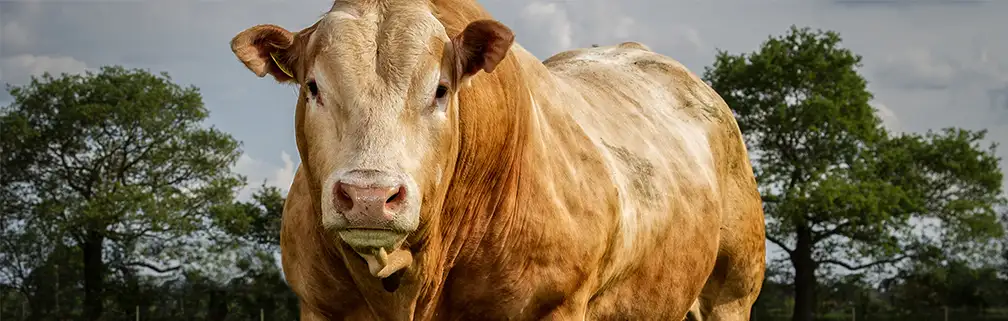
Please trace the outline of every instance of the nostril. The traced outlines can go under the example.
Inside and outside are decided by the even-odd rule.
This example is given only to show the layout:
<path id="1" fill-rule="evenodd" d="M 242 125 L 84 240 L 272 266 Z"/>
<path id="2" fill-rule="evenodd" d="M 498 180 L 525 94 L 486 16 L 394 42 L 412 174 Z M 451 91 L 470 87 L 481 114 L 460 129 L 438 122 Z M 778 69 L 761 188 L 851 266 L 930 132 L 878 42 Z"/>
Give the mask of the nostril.
<path id="1" fill-rule="evenodd" d="M 339 206 L 341 210 L 348 210 L 352 208 L 354 202 L 352 198 L 346 189 L 345 185 L 341 183 L 337 183 L 334 192 L 337 206 Z"/>
<path id="2" fill-rule="evenodd" d="M 405 189 L 403 186 L 399 186 L 396 190 L 394 194 L 387 198 L 385 202 L 387 206 L 389 205 L 393 205 L 404 202 L 405 197 Z"/>

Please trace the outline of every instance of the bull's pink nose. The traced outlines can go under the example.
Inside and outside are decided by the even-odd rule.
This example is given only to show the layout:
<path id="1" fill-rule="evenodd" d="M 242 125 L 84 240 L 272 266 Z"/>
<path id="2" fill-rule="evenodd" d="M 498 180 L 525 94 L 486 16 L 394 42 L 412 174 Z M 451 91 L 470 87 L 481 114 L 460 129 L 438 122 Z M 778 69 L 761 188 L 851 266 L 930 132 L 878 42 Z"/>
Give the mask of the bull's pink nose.
<path id="1" fill-rule="evenodd" d="M 351 225 L 359 227 L 372 227 L 377 228 L 390 222 L 394 217 L 393 213 L 406 199 L 406 190 L 402 185 L 391 187 L 364 187 L 340 182 L 335 186 L 335 197 L 336 205 L 343 211 L 344 215 Z"/>

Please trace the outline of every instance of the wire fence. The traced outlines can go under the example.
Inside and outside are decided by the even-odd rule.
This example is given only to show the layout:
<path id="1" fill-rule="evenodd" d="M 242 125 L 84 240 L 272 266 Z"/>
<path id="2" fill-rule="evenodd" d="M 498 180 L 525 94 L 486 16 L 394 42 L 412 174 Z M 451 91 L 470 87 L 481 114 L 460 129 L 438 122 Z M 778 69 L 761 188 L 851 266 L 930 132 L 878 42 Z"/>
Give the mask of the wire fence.
<path id="1" fill-rule="evenodd" d="M 111 288 L 104 291 L 99 321 L 142 321 L 197 320 L 232 321 L 299 320 L 299 300 L 283 282 L 261 282 L 254 287 L 230 284 L 226 287 L 197 284 L 189 286 L 168 286 L 126 289 Z M 51 288 L 31 288 L 28 296 L 20 291 L 0 289 L 0 321 L 55 320 L 82 320 L 93 314 L 85 298 L 85 293 L 77 287 L 54 292 Z"/>
<path id="2" fill-rule="evenodd" d="M 959 308 L 938 307 L 899 311 L 859 311 L 855 308 L 848 310 L 815 315 L 815 320 L 820 321 L 1008 321 L 1008 308 Z M 260 308 L 256 310 L 238 306 L 227 306 L 225 311 L 186 311 L 178 308 L 168 309 L 153 307 L 142 307 L 138 305 L 129 311 L 105 308 L 102 319 L 110 321 L 188 320 L 297 320 L 296 311 L 278 311 L 271 309 Z M 24 321 L 37 319 L 27 305 L 16 307 L 0 305 L 0 321 Z M 765 311 L 754 311 L 751 317 L 751 321 L 792 321 L 791 312 L 784 309 L 773 309 Z M 62 313 L 54 318 L 57 320 L 72 320 L 80 318 L 79 310 L 77 313 Z M 45 319 L 50 319 L 55 316 L 50 315 Z"/>
<path id="3" fill-rule="evenodd" d="M 151 318 L 143 319 L 140 306 L 136 306 L 134 310 L 130 314 L 122 311 L 109 311 L 104 314 L 102 320 L 115 321 L 126 321 L 130 320 L 137 321 L 155 319 L 161 319 L 159 318 Z M 0 310 L 0 321 L 21 321 L 34 320 L 26 309 L 21 309 L 21 311 Z M 259 314 L 254 320 L 264 321 L 267 320 L 283 320 L 286 318 L 268 318 L 265 309 L 259 309 Z M 57 320 L 71 320 L 77 317 L 75 316 L 68 318 L 57 318 Z M 225 319 L 239 319 L 233 316 Z M 239 318 L 243 320 L 251 320 L 253 319 Z M 196 318 L 199 319 L 210 319 L 205 317 L 203 318 Z"/>
<path id="4" fill-rule="evenodd" d="M 816 315 L 814 320 L 821 321 L 1008 321 L 1008 308 L 962 308 L 935 307 L 900 311 L 858 311 L 855 307 L 848 310 Z M 760 313 L 753 313 L 751 321 L 792 321 L 791 311 L 777 310 L 771 310 Z"/>
<path id="5" fill-rule="evenodd" d="M 286 302 L 262 302 L 258 304 L 253 304 L 231 301 L 221 305 L 211 306 L 204 305 L 187 307 L 170 304 L 150 305 L 146 306 L 136 305 L 131 308 L 118 305 L 105 306 L 100 321 L 125 321 L 196 320 L 235 321 L 298 320 L 298 312 L 297 305 Z M 57 320 L 79 320 L 84 319 L 83 305 L 72 308 L 65 306 L 58 310 L 52 308 L 33 308 L 27 304 L 7 304 L 0 304 L 0 321 Z"/>
<path id="6" fill-rule="evenodd" d="M 167 319 L 174 320 L 178 319 L 191 320 L 217 320 L 205 314 L 201 315 L 187 315 L 191 318 L 166 318 L 162 316 L 153 317 L 148 315 L 145 319 L 144 315 L 146 311 L 142 311 L 140 306 L 136 306 L 133 311 L 106 311 L 103 315 L 101 320 L 114 321 L 125 321 L 158 320 Z M 259 309 L 258 314 L 251 317 L 246 314 L 231 314 L 222 320 L 240 320 L 247 321 L 256 320 L 260 321 L 273 320 L 297 320 L 296 316 L 292 319 L 283 317 L 269 316 L 265 309 Z M 9 307 L 5 310 L 0 310 L 0 321 L 19 321 L 36 320 L 27 309 L 21 309 L 13 310 Z M 57 316 L 54 320 L 75 320 L 81 317 L 76 315 L 69 315 Z"/>

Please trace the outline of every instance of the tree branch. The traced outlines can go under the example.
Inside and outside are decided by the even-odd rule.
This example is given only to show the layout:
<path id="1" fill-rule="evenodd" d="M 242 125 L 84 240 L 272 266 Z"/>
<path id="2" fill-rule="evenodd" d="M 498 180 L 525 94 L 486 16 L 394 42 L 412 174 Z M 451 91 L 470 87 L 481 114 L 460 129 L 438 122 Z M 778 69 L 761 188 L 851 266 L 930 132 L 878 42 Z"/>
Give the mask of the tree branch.
<path id="1" fill-rule="evenodd" d="M 813 237 L 813 243 L 817 243 L 834 235 L 841 234 L 841 231 L 848 226 L 852 225 L 852 221 L 848 221 L 838 224 L 831 229 L 822 231 Z"/>
<path id="2" fill-rule="evenodd" d="M 829 259 L 821 261 L 820 264 L 831 264 L 842 267 L 850 271 L 856 271 L 880 265 L 885 264 L 895 263 L 911 257 L 912 256 L 908 254 L 904 254 L 893 258 L 882 260 L 877 261 L 870 263 L 855 266 L 848 263 L 833 259 Z"/>
<path id="3" fill-rule="evenodd" d="M 792 255 L 794 250 L 787 247 L 784 242 L 773 237 L 768 235 L 765 235 L 766 239 L 780 247 L 780 248 L 786 252 L 789 256 Z"/>
<path id="4" fill-rule="evenodd" d="M 762 197 L 762 202 L 765 203 L 777 203 L 781 202 L 781 198 L 779 196 L 775 195 L 766 195 Z"/>
<path id="5" fill-rule="evenodd" d="M 155 271 L 159 273 L 163 273 L 175 271 L 181 269 L 183 266 L 179 265 L 168 268 L 161 268 L 148 263 L 142 262 L 128 262 L 123 264 L 126 266 L 137 266 L 146 268 Z"/>

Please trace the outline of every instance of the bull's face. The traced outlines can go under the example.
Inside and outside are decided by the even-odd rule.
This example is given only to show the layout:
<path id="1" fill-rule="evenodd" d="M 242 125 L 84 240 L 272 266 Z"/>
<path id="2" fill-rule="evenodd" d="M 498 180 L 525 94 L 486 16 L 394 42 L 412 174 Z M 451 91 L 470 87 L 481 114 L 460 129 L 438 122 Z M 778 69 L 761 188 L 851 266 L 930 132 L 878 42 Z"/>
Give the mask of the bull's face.
<path id="1" fill-rule="evenodd" d="M 232 40 L 232 48 L 247 67 L 261 77 L 268 73 L 280 81 L 297 84 L 300 88 L 297 110 L 298 145 L 302 161 L 319 193 L 314 196 L 319 203 L 322 224 L 360 254 L 373 253 L 380 248 L 390 252 L 400 247 L 407 237 L 435 214 L 422 210 L 443 191 L 457 154 L 458 89 L 479 70 L 492 71 L 505 55 L 513 40 L 510 30 L 498 22 L 487 20 L 473 22 L 457 37 L 449 39 L 444 27 L 425 5 L 391 5 L 381 9 L 338 5 L 314 25 L 295 34 L 277 26 L 261 25 L 245 30 Z"/>

